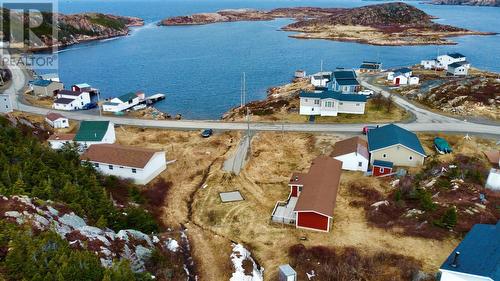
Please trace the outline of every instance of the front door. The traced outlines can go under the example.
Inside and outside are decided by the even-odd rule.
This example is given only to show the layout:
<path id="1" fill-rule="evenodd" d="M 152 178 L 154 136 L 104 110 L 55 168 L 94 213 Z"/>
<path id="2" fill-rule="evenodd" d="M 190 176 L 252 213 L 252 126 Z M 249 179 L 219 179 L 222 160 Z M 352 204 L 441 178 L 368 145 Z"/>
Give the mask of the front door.
<path id="1" fill-rule="evenodd" d="M 291 196 L 293 197 L 297 197 L 297 196 L 298 190 L 297 192 L 298 187 L 296 186 L 292 186 Z"/>
<path id="2" fill-rule="evenodd" d="M 396 78 L 396 80 L 395 84 L 398 85 L 400 84 L 400 78 Z"/>

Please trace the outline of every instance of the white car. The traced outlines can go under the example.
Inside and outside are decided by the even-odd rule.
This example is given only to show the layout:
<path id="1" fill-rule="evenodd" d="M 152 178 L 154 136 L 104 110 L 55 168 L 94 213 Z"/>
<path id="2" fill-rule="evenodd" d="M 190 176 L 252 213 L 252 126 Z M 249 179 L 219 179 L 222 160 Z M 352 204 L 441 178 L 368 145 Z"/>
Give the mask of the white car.
<path id="1" fill-rule="evenodd" d="M 359 92 L 359 94 L 366 95 L 366 96 L 370 96 L 374 94 L 374 91 L 366 89 L 367 90 L 363 90 Z"/>

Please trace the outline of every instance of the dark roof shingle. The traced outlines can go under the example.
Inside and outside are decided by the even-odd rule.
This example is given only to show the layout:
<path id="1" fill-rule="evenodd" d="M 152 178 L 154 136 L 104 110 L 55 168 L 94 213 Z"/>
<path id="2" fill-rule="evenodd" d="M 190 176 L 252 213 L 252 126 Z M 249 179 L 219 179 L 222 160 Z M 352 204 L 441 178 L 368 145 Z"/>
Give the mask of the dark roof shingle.
<path id="1" fill-rule="evenodd" d="M 89 147 L 85 153 L 81 155 L 80 159 L 87 161 L 118 165 L 136 168 L 144 168 L 151 159 L 155 153 L 162 151 L 144 148 L 123 146 L 115 144 L 94 144 Z"/>
<path id="2" fill-rule="evenodd" d="M 385 126 L 369 130 L 367 136 L 368 134 L 368 143 L 370 152 L 395 145 L 400 144 L 424 156 L 426 156 L 425 152 L 416 134 L 393 124 L 390 124 Z"/>

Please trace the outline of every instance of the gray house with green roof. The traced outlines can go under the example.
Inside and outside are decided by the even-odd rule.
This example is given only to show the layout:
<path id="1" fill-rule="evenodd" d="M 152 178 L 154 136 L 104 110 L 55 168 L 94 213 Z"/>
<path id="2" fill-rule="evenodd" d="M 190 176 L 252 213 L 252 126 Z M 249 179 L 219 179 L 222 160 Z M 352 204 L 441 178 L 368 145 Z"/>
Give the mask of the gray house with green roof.
<path id="1" fill-rule="evenodd" d="M 110 112 L 118 112 L 126 110 L 139 104 L 143 101 L 144 101 L 145 97 L 144 93 L 140 92 L 135 93 L 131 92 L 112 99 L 109 101 L 103 104 L 103 111 Z"/>
<path id="2" fill-rule="evenodd" d="M 107 143 L 111 144 L 115 142 L 116 140 L 114 125 L 111 121 L 81 121 L 79 129 L 74 139 L 74 141 L 82 145 L 89 146 L 93 144 Z"/>
<path id="3" fill-rule="evenodd" d="M 423 164 L 426 156 L 426 154 L 416 134 L 393 124 L 390 124 L 385 126 L 369 130 L 367 134 L 368 138 L 368 147 L 370 154 L 370 162 L 372 165 L 375 160 L 391 162 L 395 166 L 404 166 L 415 167 Z"/>

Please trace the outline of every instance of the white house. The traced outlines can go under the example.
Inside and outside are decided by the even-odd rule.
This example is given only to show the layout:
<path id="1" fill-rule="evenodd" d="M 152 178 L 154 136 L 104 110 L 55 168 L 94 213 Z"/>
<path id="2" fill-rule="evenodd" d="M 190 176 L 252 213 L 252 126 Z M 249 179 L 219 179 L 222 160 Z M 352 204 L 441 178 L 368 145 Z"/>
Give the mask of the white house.
<path id="1" fill-rule="evenodd" d="M 48 113 L 45 118 L 45 120 L 51 127 L 56 128 L 68 128 L 69 126 L 69 122 L 68 118 L 67 118 L 62 115 L 58 113 Z"/>
<path id="2" fill-rule="evenodd" d="M 300 109 L 299 114 L 304 115 L 336 116 L 340 113 L 357 114 L 364 114 L 366 101 L 366 96 L 357 94 L 343 94 L 339 92 L 329 91 L 317 91 L 315 92 L 302 92 L 299 94 L 300 102 Z"/>
<path id="3" fill-rule="evenodd" d="M 91 103 L 90 93 L 86 92 L 82 92 L 65 90 L 60 90 L 57 95 L 57 99 L 54 102 L 53 107 L 54 109 L 63 110 L 78 110 L 83 108 L 86 104 Z"/>
<path id="4" fill-rule="evenodd" d="M 449 65 L 448 64 L 447 73 L 448 75 L 459 76 L 466 76 L 468 75 L 468 71 L 470 68 L 470 63 L 466 61 L 459 61 L 461 62 L 456 62 Z"/>
<path id="5" fill-rule="evenodd" d="M 56 150 L 60 149 L 66 144 L 72 143 L 74 140 L 75 134 L 63 134 L 55 133 L 48 138 L 48 142 L 51 148 Z"/>
<path id="6" fill-rule="evenodd" d="M 436 59 L 429 59 L 425 60 L 421 60 L 421 61 L 420 65 L 425 69 L 432 69 L 437 68 L 437 64 L 438 64 Z"/>
<path id="7" fill-rule="evenodd" d="M 441 276 L 440 281 L 496 281 L 500 280 L 500 271 L 499 267 L 500 257 L 500 220 L 495 225 L 491 224 L 475 224 L 462 241 L 447 258 L 440 268 Z"/>
<path id="8" fill-rule="evenodd" d="M 137 105 L 141 102 L 145 100 L 145 96 L 143 92 L 140 92 L 136 93 L 130 93 L 111 99 L 110 101 L 103 104 L 103 111 L 110 112 L 119 112 L 128 109 Z"/>
<path id="9" fill-rule="evenodd" d="M 369 160 L 368 144 L 367 141 L 360 137 L 355 137 L 343 140 L 336 143 L 332 152 L 330 156 L 337 160 L 342 161 L 342 170 L 358 171 L 362 171 L 366 172 L 368 170 Z"/>
<path id="10" fill-rule="evenodd" d="M 415 76 L 412 76 L 413 73 L 411 69 L 407 68 L 401 68 L 387 73 L 387 80 L 391 81 L 395 85 L 415 85 L 419 83 L 419 78 Z"/>
<path id="11" fill-rule="evenodd" d="M 115 142 L 116 140 L 114 125 L 111 121 L 81 121 L 79 129 L 74 139 L 74 141 L 84 146 L 89 146 L 93 144 L 100 144 L 104 143 L 111 144 Z"/>
<path id="12" fill-rule="evenodd" d="M 332 74 L 332 72 L 328 72 L 322 71 L 324 72 L 319 72 L 315 74 L 311 75 L 311 84 L 316 87 L 326 88 L 331 80 Z"/>
<path id="13" fill-rule="evenodd" d="M 443 68 L 447 70 L 449 65 L 457 62 L 461 62 L 466 61 L 466 56 L 463 55 L 459 53 L 448 53 L 450 54 L 441 55 L 437 57 L 437 64 L 438 68 Z"/>
<path id="14" fill-rule="evenodd" d="M 89 162 L 100 172 L 107 175 L 113 175 L 122 178 L 131 179 L 137 184 L 147 184 L 166 169 L 166 158 L 165 151 L 142 148 L 122 146 L 114 144 L 94 144 L 89 147 L 84 154 L 81 155 L 80 160 Z"/>
<path id="15" fill-rule="evenodd" d="M 408 80 L 408 84 L 411 85 L 418 85 L 419 83 L 419 77 L 413 76 L 411 76 Z"/>

